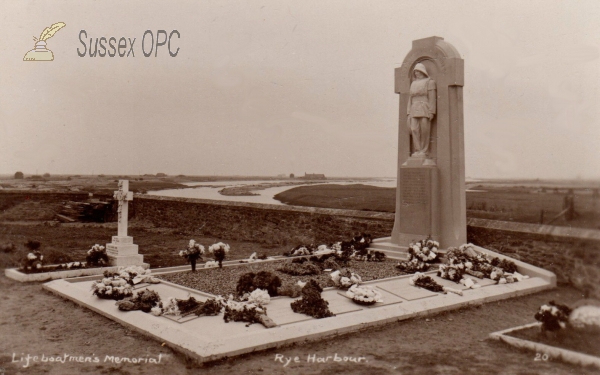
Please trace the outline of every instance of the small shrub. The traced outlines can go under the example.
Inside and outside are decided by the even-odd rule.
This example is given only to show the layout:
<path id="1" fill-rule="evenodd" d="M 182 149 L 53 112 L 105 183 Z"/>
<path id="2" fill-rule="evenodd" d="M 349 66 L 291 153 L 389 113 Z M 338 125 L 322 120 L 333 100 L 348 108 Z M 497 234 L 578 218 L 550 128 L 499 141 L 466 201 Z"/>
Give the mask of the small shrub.
<path id="1" fill-rule="evenodd" d="M 302 264 L 294 263 L 286 263 L 278 269 L 278 271 L 295 276 L 316 275 L 321 273 L 321 268 L 315 264 L 311 262 L 306 262 Z"/>
<path id="2" fill-rule="evenodd" d="M 277 290 L 281 285 L 281 281 L 279 277 L 270 272 L 266 271 L 260 271 L 255 277 L 253 281 L 253 285 L 255 286 L 255 289 L 262 289 L 267 291 L 270 296 L 277 296 Z"/>
<path id="3" fill-rule="evenodd" d="M 257 289 L 266 290 L 272 297 L 278 295 L 278 289 L 281 285 L 281 281 L 279 277 L 268 271 L 262 271 L 255 274 L 251 272 L 243 275 L 239 278 L 236 288 L 236 293 L 240 297 L 247 293 L 250 293 Z"/>
<path id="4" fill-rule="evenodd" d="M 5 253 L 13 253 L 16 249 L 16 247 L 14 243 L 7 243 L 5 244 L 1 244 L 0 246 L 0 250 Z"/>
<path id="5" fill-rule="evenodd" d="M 331 258 L 327 258 L 323 263 L 323 267 L 324 269 L 328 269 L 337 270 L 341 268 L 339 264 L 332 258 L 330 257 Z"/>
<path id="6" fill-rule="evenodd" d="M 244 274 L 238 279 L 238 282 L 236 288 L 236 293 L 239 297 L 246 293 L 251 293 L 254 289 L 253 281 L 256 274 L 252 272 Z"/>
<path id="7" fill-rule="evenodd" d="M 34 251 L 40 248 L 41 244 L 39 241 L 31 240 L 29 240 L 24 244 L 27 249 L 31 251 Z"/>
<path id="8" fill-rule="evenodd" d="M 308 261 L 308 259 L 306 258 L 295 258 L 294 260 L 293 258 L 291 262 L 294 264 L 302 264 Z"/>
<path id="9" fill-rule="evenodd" d="M 74 259 L 67 253 L 61 250 L 51 248 L 44 251 L 44 263 L 49 264 L 58 264 L 74 262 Z"/>

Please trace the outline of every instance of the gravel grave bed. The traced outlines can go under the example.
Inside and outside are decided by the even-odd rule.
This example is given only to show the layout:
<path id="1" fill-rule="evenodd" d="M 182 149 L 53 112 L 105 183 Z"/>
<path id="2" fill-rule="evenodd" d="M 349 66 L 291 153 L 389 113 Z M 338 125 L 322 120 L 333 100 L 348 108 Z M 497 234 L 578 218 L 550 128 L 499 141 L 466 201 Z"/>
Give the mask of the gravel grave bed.
<path id="1" fill-rule="evenodd" d="M 241 275 L 250 272 L 271 271 L 281 279 L 282 285 L 295 284 L 298 280 L 307 281 L 312 278 L 316 280 L 321 287 L 334 287 L 333 282 L 330 277 L 330 272 L 322 272 L 316 275 L 293 276 L 276 270 L 286 262 L 291 262 L 291 260 L 275 261 L 248 264 L 221 268 L 199 269 L 195 272 L 188 271 L 157 276 L 161 279 L 180 285 L 216 295 L 228 296 L 230 294 L 235 294 L 237 283 Z M 389 259 L 383 262 L 364 262 L 351 260 L 346 268 L 361 276 L 363 282 L 407 274 L 395 268 L 399 261 Z"/>

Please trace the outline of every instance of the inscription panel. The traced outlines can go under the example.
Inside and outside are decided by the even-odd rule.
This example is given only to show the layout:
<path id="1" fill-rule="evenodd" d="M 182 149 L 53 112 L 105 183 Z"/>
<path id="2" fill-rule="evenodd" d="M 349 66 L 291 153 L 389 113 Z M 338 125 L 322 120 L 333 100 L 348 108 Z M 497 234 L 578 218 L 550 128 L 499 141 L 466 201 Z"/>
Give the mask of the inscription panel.
<path id="1" fill-rule="evenodd" d="M 427 235 L 432 234 L 432 224 L 431 220 L 432 216 L 432 173 L 436 172 L 431 168 L 415 167 L 401 167 L 400 172 L 400 232 L 409 235 Z"/>
<path id="2" fill-rule="evenodd" d="M 413 204 L 422 205 L 426 204 L 428 199 L 427 194 L 427 186 L 426 182 L 428 179 L 428 170 L 412 169 L 404 169 L 401 173 L 401 177 L 402 181 L 401 186 L 401 201 L 402 205 L 411 205 Z"/>
<path id="3" fill-rule="evenodd" d="M 133 244 L 133 237 L 129 236 L 112 236 L 112 243 L 115 244 L 123 243 L 124 244 Z"/>
<path id="4" fill-rule="evenodd" d="M 106 250 L 107 255 L 114 256 L 118 256 L 119 254 L 118 247 L 114 245 L 108 244 L 107 243 Z"/>

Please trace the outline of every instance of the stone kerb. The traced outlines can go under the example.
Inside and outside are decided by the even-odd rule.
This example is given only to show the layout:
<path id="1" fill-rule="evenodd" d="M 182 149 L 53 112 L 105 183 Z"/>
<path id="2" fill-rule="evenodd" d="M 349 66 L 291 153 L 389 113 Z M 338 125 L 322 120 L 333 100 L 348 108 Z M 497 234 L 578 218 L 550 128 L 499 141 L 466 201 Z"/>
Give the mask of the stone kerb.
<path id="1" fill-rule="evenodd" d="M 492 333 L 488 336 L 492 339 L 500 341 L 517 348 L 531 351 L 543 355 L 547 356 L 547 359 L 559 359 L 565 362 L 581 366 L 593 366 L 600 369 L 600 358 L 591 355 L 580 353 L 565 349 L 518 338 L 508 335 L 511 332 L 534 327 L 540 327 L 541 323 L 537 322 Z"/>
<path id="2" fill-rule="evenodd" d="M 11 268 L 5 269 L 5 276 L 14 280 L 21 282 L 32 282 L 47 281 L 51 280 L 73 278 L 77 277 L 102 275 L 106 271 L 113 272 L 117 272 L 119 267 L 115 266 L 113 267 L 83 268 L 79 269 L 32 273 L 24 273 L 15 268 Z M 146 269 L 150 266 L 144 263 L 141 266 Z M 51 268 L 57 265 L 50 265 L 48 266 L 44 266 L 44 268 Z"/>
<path id="3" fill-rule="evenodd" d="M 143 334 L 153 338 L 201 362 L 211 361 L 266 349 L 283 347 L 296 343 L 320 340 L 338 335 L 420 316 L 425 316 L 477 304 L 486 303 L 528 294 L 552 288 L 550 281 L 541 275 L 509 285 L 490 285 L 464 291 L 464 295 L 431 293 L 428 297 L 420 295 L 424 291 L 409 285 L 408 279 L 413 275 L 405 275 L 386 279 L 369 281 L 364 283 L 379 288 L 396 300 L 374 307 L 360 307 L 339 294 L 337 290 L 327 288 L 322 295 L 331 305 L 341 308 L 336 316 L 323 319 L 307 318 L 290 310 L 289 304 L 292 300 L 285 297 L 273 299 L 270 312 L 286 310 L 279 314 L 280 321 L 277 328 L 269 329 L 257 325 L 249 326 L 240 323 L 225 324 L 221 316 L 205 317 L 181 323 L 139 311 L 127 312 L 119 311 L 113 302 L 93 297 L 89 291 L 91 280 L 57 280 L 44 284 L 44 289 L 75 302 Z M 153 286 L 161 296 L 183 296 L 192 294 L 204 299 L 208 295 L 168 282 Z M 525 275 L 536 268 L 526 264 L 524 269 L 519 268 Z"/>

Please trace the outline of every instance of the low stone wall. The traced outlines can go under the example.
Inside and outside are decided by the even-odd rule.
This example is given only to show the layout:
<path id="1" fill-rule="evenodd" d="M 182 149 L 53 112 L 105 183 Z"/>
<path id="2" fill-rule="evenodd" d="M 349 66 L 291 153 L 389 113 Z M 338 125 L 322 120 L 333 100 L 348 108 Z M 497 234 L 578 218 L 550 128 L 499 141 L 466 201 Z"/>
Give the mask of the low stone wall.
<path id="1" fill-rule="evenodd" d="M 558 283 L 565 284 L 570 284 L 582 291 L 582 297 L 588 296 L 600 299 L 600 241 L 588 239 L 572 238 L 545 234 L 517 232 L 488 228 L 469 226 L 467 230 L 468 241 L 478 245 L 550 271 L 556 274 Z"/>
<path id="2" fill-rule="evenodd" d="M 352 234 L 363 232 L 371 234 L 374 238 L 390 236 L 393 226 L 395 214 L 388 213 L 246 203 L 136 195 L 134 200 L 136 219 L 150 222 L 159 227 L 176 228 L 185 232 L 243 241 L 249 241 L 273 246 L 284 245 L 295 246 L 302 243 L 322 243 L 348 239 Z M 552 235 L 552 231 L 548 233 L 527 233 L 500 229 L 492 222 L 482 225 L 479 220 L 477 226 L 471 225 L 467 227 L 468 241 L 475 244 L 554 272 L 559 283 L 570 283 L 591 296 L 600 297 L 600 241 Z"/>
<path id="3" fill-rule="evenodd" d="M 55 192 L 12 190 L 0 190 L 0 221 L 47 221 L 55 219 L 55 214 L 59 212 L 63 202 L 71 201 L 80 202 L 88 201 L 90 197 L 87 192 Z M 93 198 L 104 200 L 105 199 L 113 199 L 108 195 L 100 195 L 96 194 Z"/>

